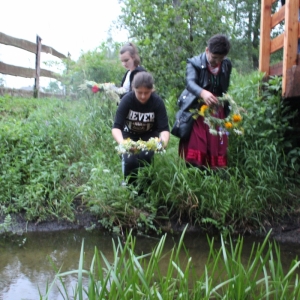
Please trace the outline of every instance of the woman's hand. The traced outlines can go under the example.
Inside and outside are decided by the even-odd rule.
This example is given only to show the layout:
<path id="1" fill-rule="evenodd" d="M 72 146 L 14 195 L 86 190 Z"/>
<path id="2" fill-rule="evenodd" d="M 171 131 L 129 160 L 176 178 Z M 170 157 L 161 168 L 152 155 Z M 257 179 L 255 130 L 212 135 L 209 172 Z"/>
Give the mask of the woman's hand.
<path id="1" fill-rule="evenodd" d="M 122 143 L 124 139 L 123 138 L 122 131 L 120 129 L 114 128 L 112 130 L 112 135 L 115 140 L 118 144 L 121 144 Z"/>
<path id="2" fill-rule="evenodd" d="M 168 131 L 162 131 L 160 134 L 160 139 L 163 145 L 163 148 L 166 148 L 168 144 L 170 136 L 170 132 Z"/>
<path id="3" fill-rule="evenodd" d="M 217 96 L 216 98 L 211 92 L 210 92 L 204 89 L 203 89 L 200 94 L 200 97 L 204 100 L 205 104 L 209 106 L 215 104 L 219 103 L 218 102 Z"/>

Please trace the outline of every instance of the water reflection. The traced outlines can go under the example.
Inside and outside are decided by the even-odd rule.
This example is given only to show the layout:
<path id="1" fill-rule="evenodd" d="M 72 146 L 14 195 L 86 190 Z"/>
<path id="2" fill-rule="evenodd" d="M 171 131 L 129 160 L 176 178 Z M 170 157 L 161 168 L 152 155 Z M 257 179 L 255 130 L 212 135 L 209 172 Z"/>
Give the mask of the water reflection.
<path id="1" fill-rule="evenodd" d="M 18 238 L 14 237 L 13 240 L 1 240 L 0 249 L 0 300 L 16 300 L 20 299 L 33 300 L 39 299 L 39 289 L 42 295 L 46 290 L 46 286 L 54 280 L 55 273 L 47 257 L 51 258 L 57 267 L 64 271 L 74 270 L 78 268 L 79 257 L 82 241 L 84 238 L 85 248 L 85 268 L 88 270 L 96 247 L 102 252 L 109 261 L 113 260 L 112 245 L 112 239 L 118 240 L 105 232 L 88 232 L 83 230 L 81 231 L 68 231 L 47 233 L 43 232 L 28 233 L 23 236 Z M 207 258 L 209 247 L 206 236 L 195 233 L 190 233 L 185 236 L 184 242 L 187 252 L 192 258 L 193 263 L 200 275 L 203 271 Z M 136 254 L 150 253 L 160 239 L 137 237 L 136 248 Z M 287 269 L 290 265 L 291 261 L 300 253 L 299 247 L 293 247 L 286 245 L 281 245 L 282 263 Z M 166 258 L 162 261 L 161 266 L 162 270 L 167 269 L 169 263 L 168 259 L 168 255 L 173 246 L 178 243 L 180 236 L 176 236 L 168 235 L 164 249 Z M 244 239 L 244 258 L 247 262 L 253 244 L 262 243 L 262 239 L 248 237 Z M 76 275 L 64 279 L 69 289 L 71 295 L 77 281 Z M 63 299 L 60 294 L 58 288 L 53 289 L 49 299 Z M 181 256 L 183 265 L 187 258 L 185 251 L 182 251 Z M 215 245 L 218 250 L 220 246 L 220 241 L 217 236 Z M 25 236 L 26 240 L 24 246 L 19 246 Z"/>

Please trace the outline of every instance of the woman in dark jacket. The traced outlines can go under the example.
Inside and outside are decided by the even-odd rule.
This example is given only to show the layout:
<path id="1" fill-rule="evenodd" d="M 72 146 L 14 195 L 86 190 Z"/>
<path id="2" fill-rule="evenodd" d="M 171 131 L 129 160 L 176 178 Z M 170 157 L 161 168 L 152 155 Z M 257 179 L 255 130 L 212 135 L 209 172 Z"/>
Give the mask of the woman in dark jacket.
<path id="1" fill-rule="evenodd" d="M 186 89 L 202 100 L 200 105 L 203 104 L 214 107 L 214 116 L 223 119 L 228 112 L 228 105 L 224 106 L 218 103 L 218 97 L 227 92 L 229 86 L 232 67 L 230 60 L 225 57 L 229 53 L 230 45 L 228 38 L 222 34 L 217 34 L 209 39 L 207 46 L 204 52 L 198 56 L 188 59 L 186 71 Z M 201 167 L 218 168 L 227 166 L 227 147 L 228 139 L 227 135 L 220 136 L 210 134 L 208 125 L 204 121 L 203 117 L 200 115 L 194 123 L 189 139 L 185 140 L 180 140 L 179 147 L 179 155 L 184 158 L 187 163 L 194 166 Z"/>

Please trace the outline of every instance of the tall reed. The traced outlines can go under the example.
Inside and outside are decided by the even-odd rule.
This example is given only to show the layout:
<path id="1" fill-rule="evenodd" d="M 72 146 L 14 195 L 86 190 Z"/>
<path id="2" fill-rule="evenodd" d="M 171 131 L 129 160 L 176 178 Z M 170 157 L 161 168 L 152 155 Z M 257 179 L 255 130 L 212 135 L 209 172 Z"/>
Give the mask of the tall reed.
<path id="1" fill-rule="evenodd" d="M 62 287 L 59 291 L 65 299 L 110 299 L 114 300 L 119 299 L 161 299 L 165 300 L 172 299 L 290 299 L 298 299 L 300 295 L 300 288 L 298 275 L 299 261 L 295 259 L 286 273 L 283 269 L 280 260 L 280 251 L 276 243 L 269 241 L 269 234 L 260 245 L 253 245 L 248 261 L 242 261 L 243 243 L 243 238 L 239 237 L 235 243 L 230 237 L 226 241 L 221 235 L 221 245 L 218 250 L 214 243 L 214 239 L 208 239 L 209 247 L 209 255 L 202 274 L 199 273 L 196 267 L 197 263 L 187 253 L 184 262 L 179 254 L 185 250 L 184 243 L 184 237 L 187 227 L 183 231 L 179 242 L 169 252 L 163 251 L 167 234 L 163 235 L 151 253 L 136 255 L 135 250 L 135 239 L 130 232 L 124 243 L 118 239 L 118 243 L 112 242 L 113 260 L 109 261 L 102 252 L 95 248 L 94 255 L 89 269 L 84 269 L 84 240 L 82 244 L 79 261 L 79 266 L 77 270 L 60 273 L 58 270 L 57 275 L 48 288 L 46 294 L 40 298 L 46 300 L 58 281 Z M 72 295 L 67 294 L 68 287 L 66 286 L 64 278 L 70 275 L 77 275 L 77 285 Z M 168 261 L 167 267 L 163 270 L 160 264 L 164 261 Z"/>

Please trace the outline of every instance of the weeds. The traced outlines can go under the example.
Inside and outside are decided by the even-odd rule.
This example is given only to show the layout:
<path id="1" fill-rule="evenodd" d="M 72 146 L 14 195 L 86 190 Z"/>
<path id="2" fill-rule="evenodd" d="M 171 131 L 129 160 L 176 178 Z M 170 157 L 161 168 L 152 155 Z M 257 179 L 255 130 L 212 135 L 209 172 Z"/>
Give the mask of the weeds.
<path id="1" fill-rule="evenodd" d="M 232 134 L 229 138 L 228 163 L 229 167 L 225 170 L 211 171 L 188 167 L 178 155 L 178 139 L 172 136 L 166 153 L 162 155 L 155 155 L 154 164 L 143 168 L 138 174 L 136 187 L 121 187 L 122 175 L 120 158 L 116 152 L 111 130 L 115 112 L 117 108 L 116 104 L 100 94 L 90 95 L 75 101 L 40 99 L 25 100 L 8 97 L 0 97 L 0 109 L 2 118 L 0 124 L 0 183 L 0 205 L 6 208 L 7 214 L 25 212 L 28 220 L 40 221 L 49 218 L 62 218 L 73 220 L 78 200 L 99 217 L 99 221 L 105 228 L 121 234 L 126 227 L 141 232 L 160 232 L 161 222 L 172 221 L 179 223 L 188 222 L 198 225 L 208 230 L 215 229 L 224 233 L 240 230 L 247 231 L 262 229 L 273 220 L 279 221 L 299 208 L 299 149 L 294 143 L 293 129 L 290 124 L 296 113 L 280 97 L 280 79 L 274 77 L 267 83 L 262 84 L 262 74 L 255 73 L 242 77 L 233 72 L 230 94 L 240 106 L 244 107 L 247 112 L 243 121 L 245 133 L 243 138 Z M 174 115 L 174 100 L 171 96 L 166 101 L 169 116 Z M 138 194 L 139 190 L 144 190 L 143 196 Z"/>
<path id="2" fill-rule="evenodd" d="M 187 258 L 183 259 L 179 254 L 185 251 L 183 240 L 187 227 L 185 227 L 178 244 L 173 247 L 167 254 L 164 248 L 167 234 L 163 235 L 151 253 L 135 255 L 135 239 L 130 232 L 124 243 L 120 241 L 112 243 L 113 257 L 111 262 L 95 247 L 93 258 L 89 269 L 84 269 L 84 240 L 82 244 L 78 269 L 61 273 L 52 262 L 57 273 L 55 278 L 48 287 L 45 295 L 40 298 L 46 300 L 53 287 L 58 283 L 61 287 L 60 292 L 64 299 L 120 299 L 237 299 L 297 299 L 300 295 L 300 287 L 298 283 L 298 275 L 299 261 L 294 260 L 286 274 L 283 269 L 280 260 L 280 252 L 278 246 L 268 241 L 269 234 L 261 244 L 253 245 L 248 261 L 242 261 L 243 243 L 243 238 L 239 238 L 235 243 L 229 237 L 226 241 L 221 235 L 221 245 L 218 250 L 214 243 L 214 239 L 208 239 L 209 247 L 209 256 L 201 274 L 196 267 L 197 263 L 185 252 Z M 68 287 L 65 278 L 71 275 L 77 277 L 77 284 L 72 295 L 67 294 Z M 168 261 L 167 266 L 162 270 L 161 265 L 162 261 Z"/>

